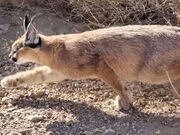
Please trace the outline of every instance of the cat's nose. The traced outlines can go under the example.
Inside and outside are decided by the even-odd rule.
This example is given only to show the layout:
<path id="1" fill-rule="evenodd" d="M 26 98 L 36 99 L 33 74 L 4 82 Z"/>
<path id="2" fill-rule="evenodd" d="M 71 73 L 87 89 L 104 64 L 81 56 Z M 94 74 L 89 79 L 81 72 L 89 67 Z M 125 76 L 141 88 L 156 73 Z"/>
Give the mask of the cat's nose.
<path id="1" fill-rule="evenodd" d="M 12 56 L 12 61 L 15 62 L 17 62 L 17 58 L 13 57 Z"/>

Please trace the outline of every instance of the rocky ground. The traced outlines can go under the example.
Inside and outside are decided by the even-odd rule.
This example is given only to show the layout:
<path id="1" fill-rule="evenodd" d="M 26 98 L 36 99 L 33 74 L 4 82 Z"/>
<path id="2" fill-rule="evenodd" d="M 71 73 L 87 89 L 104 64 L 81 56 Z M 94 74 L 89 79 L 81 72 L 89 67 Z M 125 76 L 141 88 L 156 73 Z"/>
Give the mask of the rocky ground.
<path id="1" fill-rule="evenodd" d="M 67 80 L 57 84 L 54 83 L 29 86 L 13 89 L 4 89 L 0 87 L 0 134 L 5 135 L 19 135 L 17 134 L 25 135 L 29 134 L 36 135 L 44 134 L 47 135 L 117 135 L 155 135 L 153 134 L 162 135 L 180 135 L 180 101 L 171 96 L 169 84 L 161 85 L 150 85 L 139 83 L 127 83 L 127 89 L 132 90 L 134 100 L 133 107 L 130 111 L 126 112 L 115 111 L 113 101 L 114 97 L 113 96 L 112 89 L 99 80 L 90 80 L 81 80 L 77 81 Z M 61 34 L 72 33 L 84 30 L 84 26 L 80 24 L 75 24 L 48 12 L 48 10 L 34 8 L 32 9 L 8 8 L 0 7 L 0 78 L 14 73 L 20 70 L 27 70 L 37 65 L 27 64 L 20 66 L 16 66 L 8 60 L 8 55 L 11 43 L 23 33 L 22 22 L 23 17 L 27 14 L 43 13 L 44 14 L 35 21 L 35 25 L 40 32 L 48 35 L 55 34 Z"/>

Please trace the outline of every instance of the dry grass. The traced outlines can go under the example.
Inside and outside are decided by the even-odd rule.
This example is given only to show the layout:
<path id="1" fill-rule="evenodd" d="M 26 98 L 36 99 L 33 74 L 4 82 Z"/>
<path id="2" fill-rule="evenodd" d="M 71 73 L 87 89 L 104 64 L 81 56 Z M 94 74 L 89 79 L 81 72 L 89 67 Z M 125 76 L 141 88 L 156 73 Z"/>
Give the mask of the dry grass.
<path id="1" fill-rule="evenodd" d="M 91 28 L 99 28 L 107 26 L 119 25 L 136 24 L 149 24 L 172 25 L 177 25 L 177 12 L 179 2 L 175 0 L 121 0 L 40 0 L 40 2 L 41 6 L 45 6 L 45 7 L 50 9 L 56 13 L 58 14 L 62 14 L 70 19 L 71 21 L 82 22 L 86 24 Z"/>
<path id="2" fill-rule="evenodd" d="M 13 5 L 23 6 L 24 5 L 33 5 L 40 6 L 54 12 L 58 15 L 63 15 L 71 21 L 82 22 L 86 24 L 91 28 L 98 28 L 116 25 L 140 24 L 144 25 L 145 24 L 149 24 L 172 25 L 177 25 L 180 21 L 180 4 L 179 0 L 7 0 L 7 2 L 0 0 L 0 4 L 5 2 L 5 3 L 9 2 Z"/>

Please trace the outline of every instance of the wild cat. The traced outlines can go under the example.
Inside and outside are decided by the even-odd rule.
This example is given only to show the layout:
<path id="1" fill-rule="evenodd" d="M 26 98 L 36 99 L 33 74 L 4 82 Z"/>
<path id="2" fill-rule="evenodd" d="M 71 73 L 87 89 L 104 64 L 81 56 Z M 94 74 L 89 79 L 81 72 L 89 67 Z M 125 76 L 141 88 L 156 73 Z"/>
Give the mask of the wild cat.
<path id="1" fill-rule="evenodd" d="M 44 65 L 31 70 L 17 73 L 17 74 L 8 76 L 1 80 L 1 86 L 6 88 L 22 86 L 26 84 L 37 84 L 37 83 L 61 81 L 65 79 L 75 79 L 94 78 L 98 78 L 110 85 L 114 90 L 116 96 L 117 94 L 116 101 L 117 109 L 121 109 L 128 110 L 132 102 L 130 92 L 124 89 L 125 83 L 128 81 L 138 81 L 156 84 L 167 82 L 168 78 L 166 72 L 167 70 L 169 77 L 174 81 L 174 85 L 178 90 L 180 87 L 180 28 L 170 26 L 148 25 L 137 25 L 117 27 L 113 27 L 101 29 L 74 34 L 60 35 L 47 36 L 39 34 L 28 17 L 25 17 L 24 22 L 24 28 L 25 34 L 23 35 L 13 43 L 9 57 L 13 61 L 17 64 L 20 64 L 28 62 L 32 62 Z"/>

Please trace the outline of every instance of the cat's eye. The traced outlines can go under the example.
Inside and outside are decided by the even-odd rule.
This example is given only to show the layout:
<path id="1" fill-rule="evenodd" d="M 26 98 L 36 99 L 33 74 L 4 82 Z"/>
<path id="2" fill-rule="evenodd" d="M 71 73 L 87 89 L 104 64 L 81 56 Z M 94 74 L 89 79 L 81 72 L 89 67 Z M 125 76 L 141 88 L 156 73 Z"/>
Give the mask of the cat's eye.
<path id="1" fill-rule="evenodd" d="M 15 52 L 17 52 L 20 48 L 21 50 L 22 45 L 20 45 L 16 48 Z"/>
<path id="2" fill-rule="evenodd" d="M 17 52 L 15 49 L 13 52 L 13 54 Z"/>
<path id="3" fill-rule="evenodd" d="M 20 46 L 22 45 L 18 46 L 16 50 L 18 50 L 22 47 Z"/>

